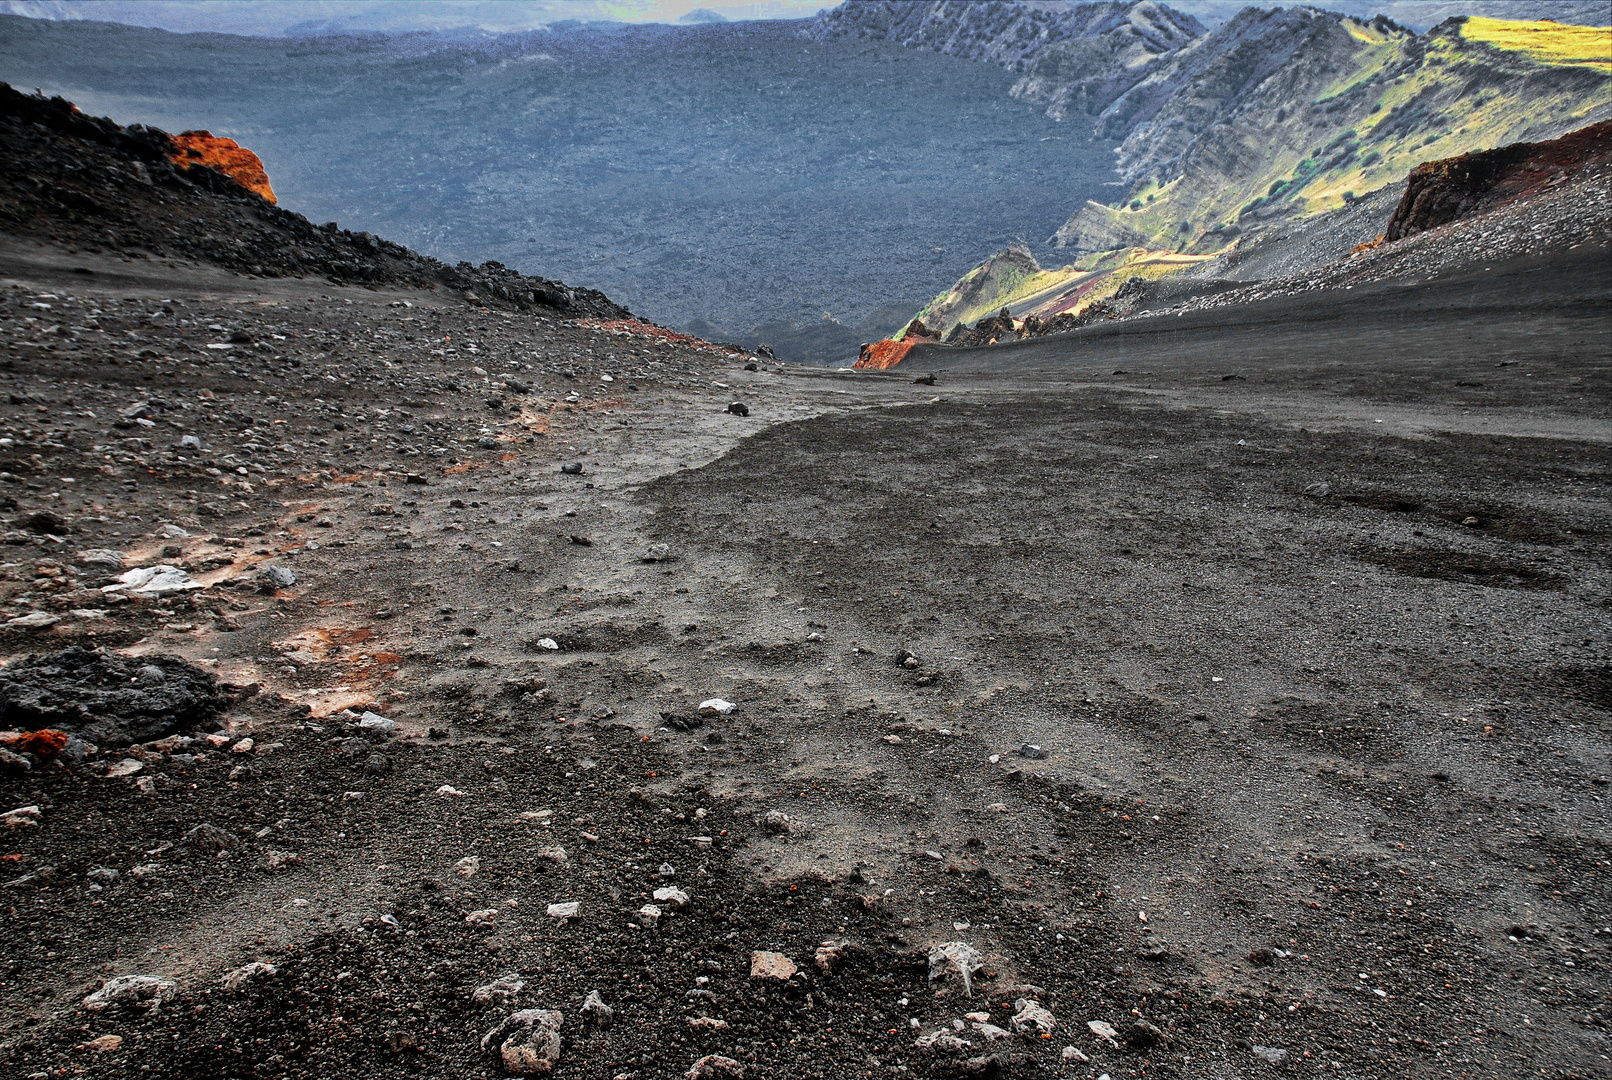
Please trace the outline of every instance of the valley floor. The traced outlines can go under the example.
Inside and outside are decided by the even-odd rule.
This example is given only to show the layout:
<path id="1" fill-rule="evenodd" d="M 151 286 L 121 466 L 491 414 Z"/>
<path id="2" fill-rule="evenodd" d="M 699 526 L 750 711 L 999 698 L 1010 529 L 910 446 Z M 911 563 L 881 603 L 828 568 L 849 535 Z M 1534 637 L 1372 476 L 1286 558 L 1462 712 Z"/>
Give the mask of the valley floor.
<path id="1" fill-rule="evenodd" d="M 219 745 L 117 750 L 0 779 L 2 807 L 39 806 L 38 823 L 7 830 L 0 1070 L 15 1076 L 501 1076 L 481 1037 L 517 1008 L 562 1011 L 560 1077 L 678 1079 L 707 1053 L 734 1058 L 748 1076 L 1591 1077 L 1608 1071 L 1612 724 L 1612 291 L 1604 246 L 1497 266 L 1411 292 L 1386 284 L 1110 325 L 989 350 L 920 351 L 892 374 L 742 367 L 750 359 L 473 308 L 447 296 L 244 279 L 8 242 L 3 251 L 5 486 L 16 518 L 53 511 L 74 530 L 57 540 L 12 526 L 0 607 L 61 620 L 0 630 L 8 657 L 80 643 L 183 655 L 259 692 L 233 709 Z M 77 557 L 102 548 L 185 566 L 210 587 L 167 602 L 92 606 L 109 572 Z M 102 980 L 130 973 L 173 979 L 176 995 L 152 1013 L 81 1006 Z M 972 987 L 927 959 L 933 946 L 961 940 L 984 954 Z M 338 711 L 351 704 L 397 720 L 394 737 L 360 736 Z M 753 951 L 799 965 L 787 981 L 751 976 Z M 202 822 L 230 834 L 217 854 L 184 837 Z M 597 989 L 614 1023 L 589 1024 L 578 1006 Z M 638 914 L 665 887 L 686 891 L 688 905 Z M 293 569 L 294 585 L 258 591 L 267 564 Z M 272 965 L 230 989 L 220 979 L 254 960 Z M 1029 1022 L 1031 1000 L 1051 1011 L 1050 1033 Z M 945 357 L 935 386 L 911 380 Z M 700 719 L 712 697 L 737 709 Z"/>

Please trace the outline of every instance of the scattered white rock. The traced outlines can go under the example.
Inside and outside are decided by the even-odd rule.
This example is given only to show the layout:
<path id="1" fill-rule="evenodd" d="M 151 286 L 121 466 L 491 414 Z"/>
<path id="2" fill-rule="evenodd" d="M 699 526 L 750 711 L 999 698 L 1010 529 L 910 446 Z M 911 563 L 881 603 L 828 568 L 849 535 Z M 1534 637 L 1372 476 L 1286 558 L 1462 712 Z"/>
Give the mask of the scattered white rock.
<path id="1" fill-rule="evenodd" d="M 782 980 L 787 980 L 796 974 L 799 970 L 796 964 L 783 954 L 767 951 L 753 951 L 751 958 L 751 978 L 772 978 Z"/>
<path id="2" fill-rule="evenodd" d="M 254 738 L 248 737 L 240 740 L 230 748 L 230 752 L 236 754 L 245 754 L 253 751 L 256 744 Z"/>
<path id="3" fill-rule="evenodd" d="M 363 731 L 385 735 L 389 735 L 396 731 L 397 725 L 395 721 L 379 714 L 366 710 L 360 717 L 357 726 Z"/>
<path id="4" fill-rule="evenodd" d="M 791 831 L 793 823 L 790 817 L 781 810 L 774 809 L 767 812 L 762 819 L 762 824 L 766 831 L 776 834 L 785 834 Z"/>
<path id="5" fill-rule="evenodd" d="M 517 972 L 508 972 L 492 982 L 478 987 L 472 992 L 472 1000 L 477 1004 L 508 1003 L 527 986 L 524 980 Z"/>
<path id="6" fill-rule="evenodd" d="M 701 702 L 698 706 L 698 713 L 702 716 L 731 715 L 737 708 L 736 704 L 720 698 L 712 698 Z"/>
<path id="7" fill-rule="evenodd" d="M 226 992 L 236 992 L 253 979 L 275 975 L 279 970 L 273 965 L 259 961 L 253 961 L 229 972 L 221 978 L 221 983 Z"/>
<path id="8" fill-rule="evenodd" d="M 717 1054 L 711 1054 L 696 1060 L 685 1075 L 685 1080 L 737 1080 L 744 1076 L 745 1068 L 741 1063 L 731 1058 Z"/>
<path id="9" fill-rule="evenodd" d="M 585 1023 L 589 1023 L 602 1027 L 608 1026 L 613 1022 L 614 1010 L 604 1002 L 599 991 L 596 989 L 589 992 L 580 1007 L 580 1011 Z"/>
<path id="10" fill-rule="evenodd" d="M 709 1030 L 726 1030 L 730 1027 L 727 1022 L 718 1018 L 702 1016 L 689 1019 L 689 1026 L 696 1029 Z"/>
<path id="11" fill-rule="evenodd" d="M 967 943 L 953 941 L 939 944 L 932 948 L 928 957 L 928 978 L 930 982 L 949 973 L 957 973 L 963 981 L 966 996 L 972 996 L 972 975 L 984 965 L 984 955 Z"/>
<path id="12" fill-rule="evenodd" d="M 967 1040 L 946 1029 L 939 1029 L 919 1037 L 914 1044 L 917 1049 L 946 1054 L 958 1054 L 972 1048 L 973 1044 Z"/>
<path id="13" fill-rule="evenodd" d="M 995 1041 L 1010 1038 L 1012 1033 L 988 1022 L 975 1021 L 971 1026 L 987 1041 Z"/>
<path id="14" fill-rule="evenodd" d="M 480 871 L 480 858 L 472 855 L 461 858 L 454 865 L 454 871 L 457 876 L 467 879 L 473 877 Z"/>
<path id="15" fill-rule="evenodd" d="M 1089 1020 L 1087 1024 L 1088 1029 L 1099 1038 L 1105 1040 L 1112 1046 L 1118 1047 L 1118 1032 L 1114 1027 L 1105 1021 L 1097 1020 Z"/>
<path id="16" fill-rule="evenodd" d="M 564 848 L 559 846 L 553 846 L 539 851 L 535 857 L 556 864 L 565 864 L 568 860 L 568 854 Z"/>
<path id="17" fill-rule="evenodd" d="M 59 617 L 42 611 L 36 611 L 29 614 L 9 619 L 5 625 L 10 628 L 33 629 L 41 629 L 52 626 L 61 621 Z"/>
<path id="18" fill-rule="evenodd" d="M 1286 1049 L 1256 1045 L 1250 1049 L 1253 1055 L 1263 1061 L 1278 1068 L 1284 1068 L 1291 1063 L 1291 1055 Z"/>
<path id="19" fill-rule="evenodd" d="M 1021 1034 L 1029 1033 L 1048 1034 L 1056 1028 L 1056 1022 L 1051 1012 L 1034 1000 L 1022 998 L 1015 1000 L 1016 1014 L 1009 1020 L 1014 1031 Z"/>
<path id="20" fill-rule="evenodd" d="M 506 1072 L 513 1075 L 535 1075 L 552 1073 L 559 1060 L 561 1049 L 560 1030 L 564 1015 L 554 1010 L 529 1009 L 514 1013 L 485 1035 L 481 1041 L 483 1051 L 497 1046 Z"/>
<path id="21" fill-rule="evenodd" d="M 115 1051 L 121 1048 L 124 1040 L 122 1036 L 111 1034 L 96 1037 L 82 1044 L 77 1048 L 94 1053 L 106 1053 Z"/>
<path id="22" fill-rule="evenodd" d="M 575 901 L 567 902 L 551 903 L 547 905 L 546 914 L 551 917 L 561 919 L 579 918 L 580 903 Z"/>
<path id="23" fill-rule="evenodd" d="M 0 821 L 7 829 L 26 828 L 37 828 L 41 818 L 41 808 L 37 805 L 27 805 L 7 812 L 0 817 Z"/>
<path id="24" fill-rule="evenodd" d="M 686 907 L 691 901 L 690 895 L 677 887 L 664 887 L 655 890 L 651 896 L 656 903 L 675 909 Z"/>
<path id="25" fill-rule="evenodd" d="M 639 925 L 647 929 L 657 925 L 662 915 L 661 907 L 651 904 L 645 904 L 635 913 L 634 918 Z"/>
<path id="26" fill-rule="evenodd" d="M 468 913 L 464 921 L 471 925 L 492 925 L 496 923 L 498 913 L 496 909 L 479 909 Z"/>
<path id="27" fill-rule="evenodd" d="M 192 580 L 187 572 L 169 564 L 130 570 L 119 576 L 115 584 L 102 587 L 102 593 L 123 593 L 127 595 L 148 597 L 166 595 L 205 588 L 204 584 Z"/>
<path id="28" fill-rule="evenodd" d="M 814 959 L 815 966 L 826 973 L 835 969 L 843 960 L 845 953 L 845 947 L 843 943 L 831 941 L 826 941 L 815 950 Z"/>
<path id="29" fill-rule="evenodd" d="M 266 854 L 266 867 L 271 871 L 279 871 L 302 861 L 300 855 L 294 852 L 275 850 L 271 849 Z"/>
<path id="30" fill-rule="evenodd" d="M 82 1006 L 89 1011 L 99 1011 L 113 1007 L 144 1007 L 155 1013 L 162 1003 L 172 999 L 176 991 L 176 985 L 173 981 L 147 975 L 125 975 L 106 981 L 101 988 L 83 999 Z"/>
<path id="31" fill-rule="evenodd" d="M 443 785 L 436 789 L 435 794 L 439 796 L 452 797 L 463 797 L 468 794 L 449 785 Z"/>
<path id="32" fill-rule="evenodd" d="M 560 650 L 560 646 L 556 640 L 548 637 L 544 637 L 537 640 L 535 644 L 537 648 L 552 651 Z"/>
<path id="33" fill-rule="evenodd" d="M 1060 1059 L 1064 1062 L 1072 1062 L 1089 1063 L 1091 1059 L 1085 1053 L 1075 1046 L 1070 1045 L 1063 1048 Z"/>

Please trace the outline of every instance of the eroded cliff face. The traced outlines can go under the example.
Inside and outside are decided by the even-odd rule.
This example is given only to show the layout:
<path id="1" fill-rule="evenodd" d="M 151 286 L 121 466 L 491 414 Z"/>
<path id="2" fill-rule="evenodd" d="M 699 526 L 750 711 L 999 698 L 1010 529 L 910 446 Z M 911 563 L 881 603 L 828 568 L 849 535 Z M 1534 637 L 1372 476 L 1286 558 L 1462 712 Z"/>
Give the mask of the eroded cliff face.
<path id="1" fill-rule="evenodd" d="M 1383 239 L 1389 242 L 1494 209 L 1501 204 L 1534 195 L 1567 182 L 1584 169 L 1612 161 L 1612 121 L 1603 121 L 1557 139 L 1538 143 L 1521 143 L 1421 164 L 1408 177 L 1406 189 L 1385 230 Z"/>
<path id="2" fill-rule="evenodd" d="M 241 146 L 233 139 L 215 136 L 205 130 L 192 130 L 169 136 L 175 148 L 170 158 L 175 164 L 188 169 L 195 166 L 209 167 L 229 177 L 242 187 L 274 205 L 277 200 L 262 162 L 254 152 Z"/>

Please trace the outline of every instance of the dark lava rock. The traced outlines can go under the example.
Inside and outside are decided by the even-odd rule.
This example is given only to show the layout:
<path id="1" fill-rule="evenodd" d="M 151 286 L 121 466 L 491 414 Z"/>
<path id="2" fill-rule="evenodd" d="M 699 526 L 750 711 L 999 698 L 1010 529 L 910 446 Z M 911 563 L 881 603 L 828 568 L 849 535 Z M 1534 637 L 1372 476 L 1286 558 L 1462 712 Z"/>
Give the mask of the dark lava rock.
<path id="1" fill-rule="evenodd" d="M 105 746 L 123 746 L 160 738 L 176 731 L 201 725 L 215 717 L 230 701 L 214 676 L 172 654 L 132 658 L 75 645 L 58 653 L 23 658 L 0 670 L 0 726 L 28 730 L 48 727 L 78 735 L 86 741 Z"/>

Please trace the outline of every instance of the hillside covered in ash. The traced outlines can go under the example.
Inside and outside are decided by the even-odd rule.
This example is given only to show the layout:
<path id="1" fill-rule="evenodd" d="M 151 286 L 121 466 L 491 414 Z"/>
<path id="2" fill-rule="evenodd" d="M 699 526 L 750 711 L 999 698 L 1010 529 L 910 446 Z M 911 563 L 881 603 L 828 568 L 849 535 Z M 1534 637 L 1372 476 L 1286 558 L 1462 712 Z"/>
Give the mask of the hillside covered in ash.
<path id="1" fill-rule="evenodd" d="M 1112 177 L 1110 149 L 1009 95 L 1014 76 L 996 67 L 877 42 L 813 42 L 799 37 L 799 21 L 681 27 L 572 26 L 468 40 L 432 35 L 272 39 L 172 33 L 92 22 L 56 23 L 0 16 L 0 79 L 67 97 L 92 113 L 177 131 L 200 127 L 234 139 L 261 156 L 282 205 L 316 221 L 382 236 L 448 262 L 495 260 L 517 270 L 599 290 L 646 318 L 727 340 L 768 341 L 786 357 L 845 360 L 862 340 L 892 332 L 921 304 L 982 254 L 1022 236 L 1044 241 L 1080 200 L 1099 196 Z"/>

